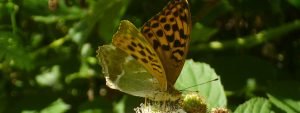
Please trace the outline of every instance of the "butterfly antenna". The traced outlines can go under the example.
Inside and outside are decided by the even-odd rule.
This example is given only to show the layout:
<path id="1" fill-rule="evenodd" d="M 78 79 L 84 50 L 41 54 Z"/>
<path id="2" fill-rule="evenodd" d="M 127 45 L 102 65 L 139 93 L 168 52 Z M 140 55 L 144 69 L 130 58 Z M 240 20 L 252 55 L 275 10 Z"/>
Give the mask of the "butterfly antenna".
<path id="1" fill-rule="evenodd" d="M 219 80 L 219 77 L 205 82 L 203 83 L 198 84 L 185 88 L 178 91 L 183 91 L 187 89 L 201 85 L 211 82 Z"/>

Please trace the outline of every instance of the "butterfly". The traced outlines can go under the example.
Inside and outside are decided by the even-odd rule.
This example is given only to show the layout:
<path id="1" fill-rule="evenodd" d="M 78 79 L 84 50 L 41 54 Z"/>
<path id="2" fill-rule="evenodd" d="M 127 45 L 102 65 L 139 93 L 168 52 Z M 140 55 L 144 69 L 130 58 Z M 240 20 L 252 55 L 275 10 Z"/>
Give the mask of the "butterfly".
<path id="1" fill-rule="evenodd" d="M 191 16 L 188 1 L 186 0 L 171 0 L 163 9 L 162 11 L 157 14 L 145 23 L 139 31 L 131 22 L 122 19 L 118 30 L 114 35 L 112 41 L 112 45 L 107 45 L 101 46 L 97 52 L 103 69 L 103 72 L 106 78 L 107 84 L 110 88 L 117 89 L 123 92 L 133 95 L 147 98 L 158 101 L 171 100 L 176 101 L 180 96 L 180 92 L 175 89 L 173 85 L 174 85 L 183 67 L 189 46 L 191 27 Z"/>

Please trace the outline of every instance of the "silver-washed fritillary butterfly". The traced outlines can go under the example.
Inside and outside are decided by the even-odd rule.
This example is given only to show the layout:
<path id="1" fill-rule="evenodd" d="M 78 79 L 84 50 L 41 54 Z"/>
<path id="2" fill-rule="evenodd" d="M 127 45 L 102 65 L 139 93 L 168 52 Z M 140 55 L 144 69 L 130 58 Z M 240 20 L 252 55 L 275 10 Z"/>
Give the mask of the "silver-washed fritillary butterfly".
<path id="1" fill-rule="evenodd" d="M 140 31 L 131 23 L 126 20 L 121 21 L 120 27 L 113 37 L 112 44 L 114 45 L 106 45 L 99 48 L 98 53 L 98 57 L 101 62 L 108 86 L 115 89 L 137 96 L 145 97 L 150 99 L 159 101 L 168 100 L 176 100 L 180 97 L 180 93 L 173 87 L 182 69 L 188 49 L 190 39 L 191 23 L 191 19 L 189 7 L 187 0 L 171 0 L 164 9 L 145 23 Z"/>

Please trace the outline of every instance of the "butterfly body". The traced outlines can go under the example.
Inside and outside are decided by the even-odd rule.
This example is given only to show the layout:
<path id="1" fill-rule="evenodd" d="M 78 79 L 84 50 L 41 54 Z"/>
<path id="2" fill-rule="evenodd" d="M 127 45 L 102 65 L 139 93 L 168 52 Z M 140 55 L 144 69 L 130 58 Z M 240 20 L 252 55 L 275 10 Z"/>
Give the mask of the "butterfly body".
<path id="1" fill-rule="evenodd" d="M 140 31 L 130 22 L 126 20 L 121 21 L 120 27 L 113 37 L 112 43 L 114 47 L 107 47 L 111 49 L 100 48 L 99 51 L 102 63 L 104 73 L 109 87 L 137 96 L 145 97 L 154 100 L 159 101 L 170 100 L 174 101 L 180 99 L 180 92 L 173 87 L 182 69 L 188 49 L 190 37 L 191 25 L 191 18 L 187 0 L 171 0 L 164 9 L 145 23 Z M 122 84 L 121 82 L 125 81 L 125 79 L 133 83 L 127 83 Z M 114 58 L 115 61 L 107 58 Z M 130 68 L 130 66 L 135 66 L 134 68 Z"/>

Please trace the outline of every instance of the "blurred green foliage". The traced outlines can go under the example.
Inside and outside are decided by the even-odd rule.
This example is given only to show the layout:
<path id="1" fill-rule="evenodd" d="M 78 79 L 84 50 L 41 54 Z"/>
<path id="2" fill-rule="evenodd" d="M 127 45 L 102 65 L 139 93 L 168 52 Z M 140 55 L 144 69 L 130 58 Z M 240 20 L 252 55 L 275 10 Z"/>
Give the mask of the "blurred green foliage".
<path id="1" fill-rule="evenodd" d="M 98 46 L 110 43 L 121 19 L 129 20 L 139 27 L 150 18 L 162 9 L 169 0 L 38 0 L 0 0 L 0 112 L 11 113 L 17 113 L 22 112 L 26 113 L 39 112 L 47 113 L 54 112 L 79 112 L 86 113 L 117 112 L 132 112 L 134 107 L 138 106 L 142 99 L 124 95 L 123 93 L 107 88 L 96 58 L 96 51 Z M 250 103 L 268 104 L 268 108 L 272 107 L 272 111 L 279 112 L 300 112 L 299 106 L 300 96 L 300 6 L 300 0 L 189 0 L 191 9 L 193 25 L 190 48 L 188 58 L 207 63 L 220 75 L 227 95 L 228 107 L 234 111 L 239 105 L 250 99 L 251 100 L 239 107 L 236 111 L 242 111 Z M 253 97 L 264 97 L 264 99 Z"/>

